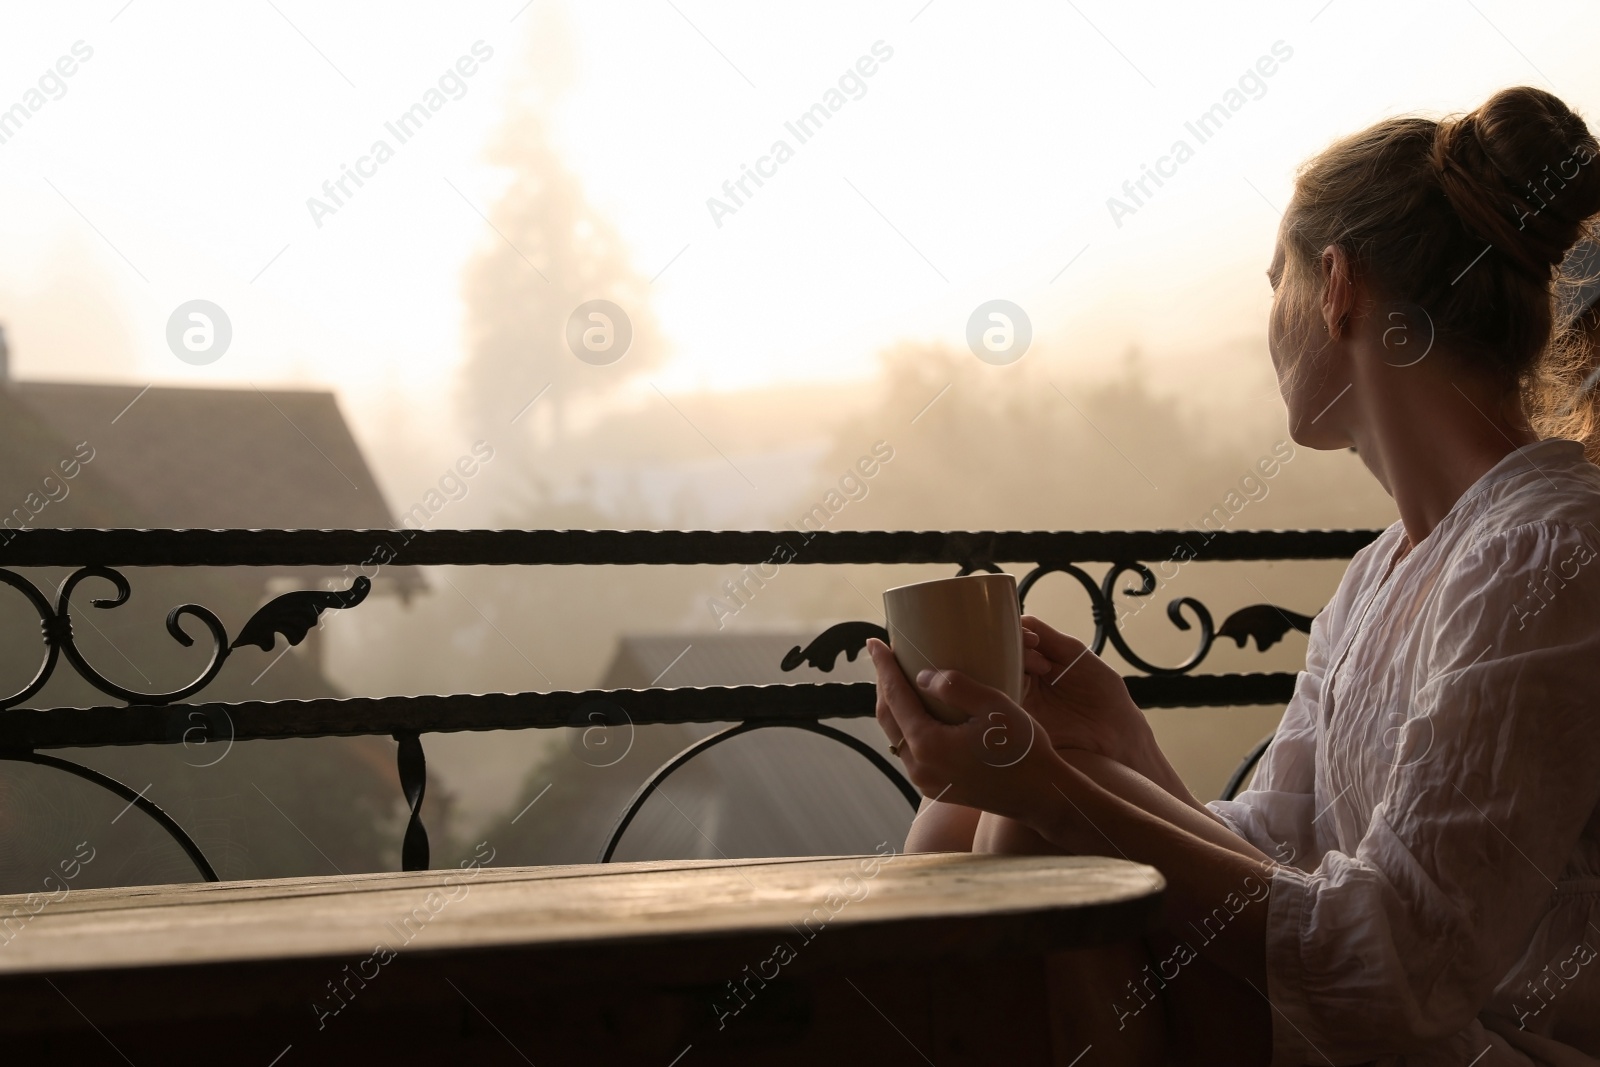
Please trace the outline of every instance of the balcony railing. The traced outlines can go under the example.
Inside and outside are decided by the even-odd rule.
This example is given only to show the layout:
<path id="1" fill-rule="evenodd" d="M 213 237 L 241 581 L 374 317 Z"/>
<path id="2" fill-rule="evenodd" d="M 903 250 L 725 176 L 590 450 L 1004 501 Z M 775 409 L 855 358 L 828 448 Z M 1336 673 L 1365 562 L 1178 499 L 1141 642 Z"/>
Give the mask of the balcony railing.
<path id="1" fill-rule="evenodd" d="M 20 591 L 40 617 L 43 649 L 35 677 L 16 693 L 0 696 L 0 758 L 30 762 L 72 773 L 110 790 L 158 822 L 183 848 L 206 880 L 218 880 L 212 866 L 183 828 L 151 800 L 97 771 L 48 754 L 51 749 L 386 734 L 398 741 L 398 779 L 411 812 L 400 850 L 403 870 L 428 868 L 428 838 L 420 813 L 426 782 L 423 733 L 568 727 L 594 716 L 624 715 L 631 724 L 728 723 L 729 727 L 690 746 L 647 778 L 620 816 L 599 858 L 609 860 L 633 817 L 666 776 L 703 751 L 749 731 L 780 726 L 808 730 L 852 747 L 891 780 L 915 808 L 918 793 L 876 750 L 822 720 L 872 716 L 875 700 L 871 682 L 214 702 L 192 701 L 242 645 L 270 651 L 279 639 L 299 644 L 324 611 L 355 609 L 371 587 L 359 572 L 343 590 L 299 590 L 275 597 L 231 637 L 220 617 L 202 605 L 183 604 L 167 614 L 167 629 L 181 645 L 194 643 L 183 622 L 193 618 L 214 645 L 208 665 L 188 685 L 159 694 L 133 691 L 104 678 L 79 651 L 73 636 L 74 589 L 89 578 L 111 583 L 115 595 L 92 602 L 99 608 L 125 603 L 131 587 L 119 567 L 324 567 L 624 565 L 765 565 L 777 558 L 792 564 L 946 564 L 966 573 L 1018 563 L 1032 567 L 1018 582 L 1023 602 L 1042 576 L 1059 573 L 1076 579 L 1090 599 L 1095 653 L 1109 645 L 1140 672 L 1126 678 L 1131 695 L 1144 708 L 1279 704 L 1293 694 L 1294 672 L 1202 674 L 1197 671 L 1219 637 L 1265 650 L 1293 628 L 1308 633 L 1312 614 L 1260 602 L 1233 609 L 1219 626 L 1206 606 L 1194 597 L 1176 597 L 1166 608 L 1175 627 L 1197 630 L 1193 654 L 1175 667 L 1143 660 L 1118 628 L 1117 583 L 1126 576 L 1138 580 L 1122 594 L 1147 598 L 1158 590 L 1157 571 L 1188 563 L 1347 559 L 1381 531 L 820 532 L 325 530 L 11 530 L 0 548 L 0 582 Z M 829 671 L 840 654 L 854 655 L 879 628 L 871 622 L 848 622 L 831 627 L 784 658 L 783 670 L 805 663 Z M 121 704 L 78 708 L 21 708 L 44 688 L 63 658 L 88 683 Z M 73 568 L 52 598 L 14 568 Z M 1229 782 L 1228 793 L 1238 789 L 1251 760 Z M 1087 562 L 1106 566 L 1098 580 L 1083 568 Z"/>

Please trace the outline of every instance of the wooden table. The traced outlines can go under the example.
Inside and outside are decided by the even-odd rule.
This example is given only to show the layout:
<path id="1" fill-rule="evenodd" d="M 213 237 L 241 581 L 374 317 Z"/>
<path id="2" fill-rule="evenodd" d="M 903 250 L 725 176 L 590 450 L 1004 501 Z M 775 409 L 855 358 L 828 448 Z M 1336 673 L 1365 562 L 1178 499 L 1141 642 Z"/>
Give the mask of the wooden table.
<path id="1" fill-rule="evenodd" d="M 1045 1064 L 1053 1056 L 1041 961 L 1046 952 L 1135 940 L 1158 909 L 1164 880 L 1149 867 L 1111 859 L 888 854 L 875 856 L 502 868 L 74 891 L 54 902 L 0 895 L 0 1033 L 7 1062 L 300 1065 L 325 1063 L 616 1064 L 693 1067 L 715 1064 Z"/>

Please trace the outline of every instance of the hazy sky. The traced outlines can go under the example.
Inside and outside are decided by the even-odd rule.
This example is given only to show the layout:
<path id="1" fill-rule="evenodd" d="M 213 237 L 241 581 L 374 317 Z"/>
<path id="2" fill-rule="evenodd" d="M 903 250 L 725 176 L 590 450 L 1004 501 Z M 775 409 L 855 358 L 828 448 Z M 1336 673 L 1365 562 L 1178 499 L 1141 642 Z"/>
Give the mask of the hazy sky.
<path id="1" fill-rule="evenodd" d="M 1041 350 L 1078 372 L 1136 342 L 1174 388 L 1216 375 L 1193 354 L 1259 330 L 1269 295 L 1262 274 L 1296 163 L 1336 136 L 1398 111 L 1466 109 L 1508 83 L 1546 85 L 1592 116 L 1600 115 L 1600 74 L 1592 52 L 1600 17 L 1593 5 L 1470 0 L 1401 4 L 1345 0 L 1216 5 L 906 2 L 774 6 L 675 0 L 557 5 L 542 0 L 413 5 L 251 0 L 230 4 L 110 0 L 94 4 L 9 6 L 0 18 L 0 107 L 44 99 L 0 147 L 0 304 L 21 376 L 337 387 L 358 421 L 380 401 L 440 412 L 463 347 L 461 268 L 475 248 L 500 239 L 484 220 L 506 178 L 485 161 L 513 83 L 565 84 L 551 129 L 567 165 L 627 242 L 674 354 L 654 380 L 667 391 L 863 376 L 878 348 L 905 337 L 961 343 L 971 310 L 989 298 L 1011 299 L 1030 313 Z M 166 322 L 177 305 L 201 297 L 224 307 L 234 327 L 228 354 L 206 367 L 183 364 L 167 349 Z M 384 139 L 394 151 L 334 213 L 315 218 L 306 203 Z M 706 201 L 758 163 L 769 175 L 733 213 L 715 218 Z M 403 145 L 385 126 L 441 85 L 442 107 Z M 1106 201 L 1159 162 L 1169 176 L 1118 220 Z M 1204 144 L 1185 126 L 1233 91 L 1237 108 Z M 785 124 L 830 101 L 838 108 L 804 144 Z M 58 84 L 45 75 L 81 41 L 93 54 Z M 471 77 L 450 74 L 477 46 Z M 1193 156 L 1161 163 L 1181 138 Z M 792 155 L 763 164 L 781 139 Z"/>

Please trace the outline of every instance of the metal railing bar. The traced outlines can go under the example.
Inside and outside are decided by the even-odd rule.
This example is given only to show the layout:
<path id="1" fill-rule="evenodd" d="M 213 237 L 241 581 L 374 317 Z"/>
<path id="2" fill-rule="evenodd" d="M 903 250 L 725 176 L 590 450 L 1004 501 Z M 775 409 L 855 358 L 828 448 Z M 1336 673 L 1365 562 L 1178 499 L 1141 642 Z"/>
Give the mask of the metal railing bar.
<path id="1" fill-rule="evenodd" d="M 0 714 L 0 749 L 21 750 L 215 741 L 497 730 L 587 726 L 595 709 L 606 709 L 608 722 L 643 725 L 758 721 L 799 722 L 872 716 L 875 703 L 875 685 L 867 681 L 631 690 L 605 690 L 342 698 L 37 709 L 14 708 Z M 1272 673 L 1126 677 L 1129 691 L 1140 707 L 1192 708 L 1284 704 L 1293 693 L 1296 673 Z"/>
<path id="2" fill-rule="evenodd" d="M 728 740 L 763 729 L 779 727 L 803 729 L 842 744 L 864 757 L 898 790 L 914 812 L 920 808 L 921 794 L 901 773 L 880 754 L 858 738 L 821 723 L 811 722 L 776 723 L 772 722 L 744 722 L 695 741 L 657 769 L 635 792 L 609 834 L 596 862 L 603 864 L 612 862 L 615 851 L 632 822 L 647 801 L 672 774 L 696 757 Z"/>
<path id="3" fill-rule="evenodd" d="M 64 771 L 90 782 L 120 797 L 149 817 L 180 846 L 205 881 L 218 883 L 219 877 L 197 844 L 180 825 L 157 804 L 118 780 L 91 768 L 55 757 L 31 752 L 0 752 L 0 759 L 31 763 Z"/>
<path id="4" fill-rule="evenodd" d="M 773 561 L 809 564 L 947 564 L 1147 561 L 1178 560 L 1223 561 L 1347 559 L 1382 533 L 1377 530 L 1252 530 L 1212 532 L 1197 530 L 1091 531 L 778 531 L 318 530 L 93 530 L 39 529 L 10 533 L 0 544 L 0 567 L 282 566 L 583 565 L 757 565 Z"/>

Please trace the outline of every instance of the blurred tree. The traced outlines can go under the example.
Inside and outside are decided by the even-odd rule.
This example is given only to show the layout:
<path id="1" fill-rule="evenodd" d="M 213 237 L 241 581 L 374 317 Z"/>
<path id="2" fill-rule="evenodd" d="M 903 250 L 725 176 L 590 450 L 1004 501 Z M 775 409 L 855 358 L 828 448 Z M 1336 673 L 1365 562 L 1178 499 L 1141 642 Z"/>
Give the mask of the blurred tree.
<path id="1" fill-rule="evenodd" d="M 875 439 L 894 446 L 895 458 L 872 484 L 873 504 L 843 509 L 837 520 L 840 528 L 909 529 L 1104 529 L 1192 527 L 1252 474 L 1263 484 L 1229 527 L 1389 523 L 1393 505 L 1356 458 L 1345 453 L 1318 455 L 1289 442 L 1282 409 L 1265 410 L 1249 425 L 1218 426 L 1209 412 L 1174 395 L 1158 393 L 1136 348 L 1123 355 L 1115 375 L 1095 382 L 1053 375 L 1044 351 L 1010 367 L 995 367 L 943 346 L 907 343 L 883 354 L 881 402 L 840 426 L 833 453 L 819 465 L 815 494 L 820 497 Z M 1261 478 L 1256 463 L 1275 449 L 1293 456 L 1271 479 Z"/>
<path id="2" fill-rule="evenodd" d="M 520 470 L 526 493 L 533 493 L 539 475 L 534 454 L 564 436 L 573 407 L 611 391 L 660 361 L 664 347 L 649 303 L 648 284 L 629 264 L 626 247 L 610 223 L 586 200 L 580 180 L 566 169 L 552 141 L 553 106 L 568 86 L 567 61 L 571 48 L 557 9 L 540 7 L 539 19 L 525 38 L 528 55 L 508 101 L 506 116 L 489 158 L 507 172 L 507 187 L 487 213 L 492 230 L 465 270 L 466 358 L 460 378 L 458 407 L 469 436 L 515 443 L 503 450 L 504 462 Z M 620 306 L 631 323 L 632 342 L 621 360 L 601 367 L 580 361 L 566 345 L 567 322 L 579 304 L 602 298 Z M 521 414 L 536 396 L 538 403 Z"/>

